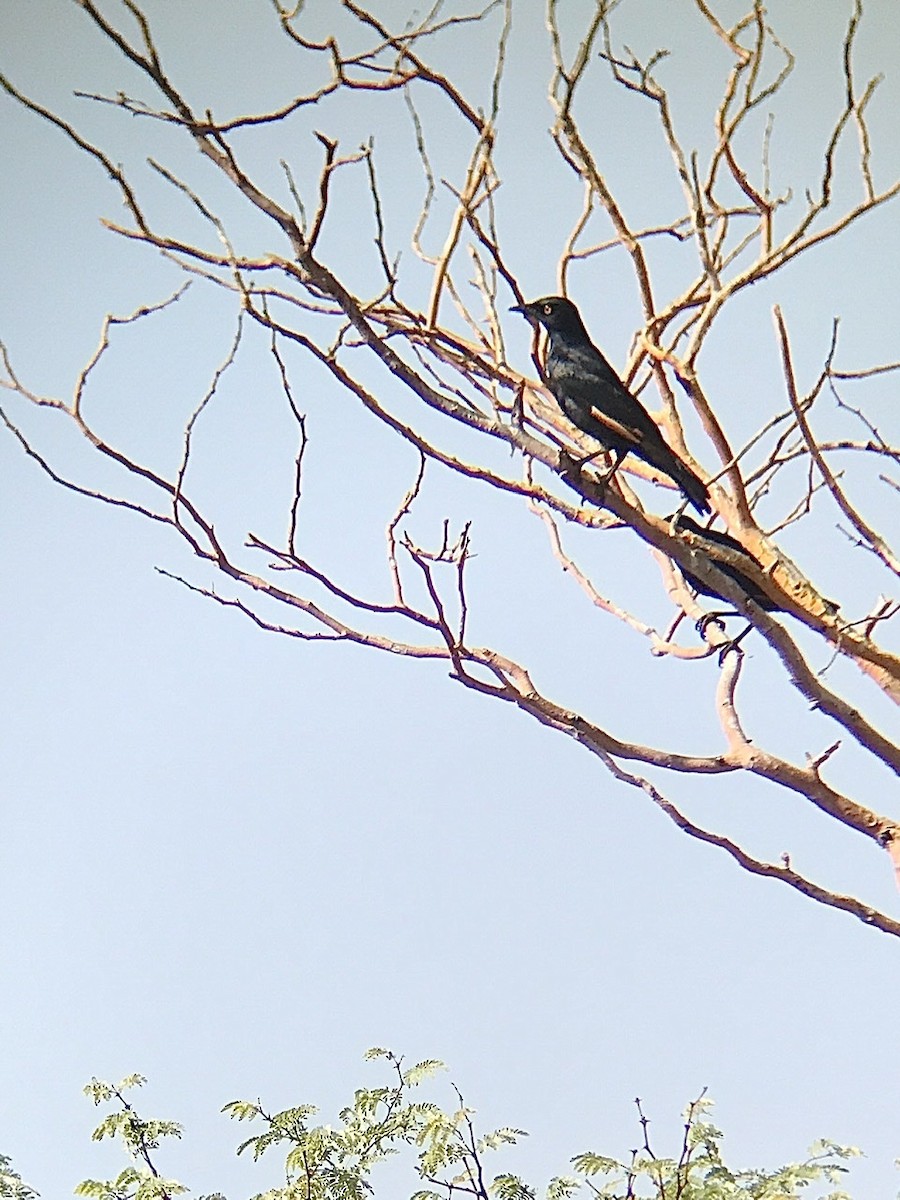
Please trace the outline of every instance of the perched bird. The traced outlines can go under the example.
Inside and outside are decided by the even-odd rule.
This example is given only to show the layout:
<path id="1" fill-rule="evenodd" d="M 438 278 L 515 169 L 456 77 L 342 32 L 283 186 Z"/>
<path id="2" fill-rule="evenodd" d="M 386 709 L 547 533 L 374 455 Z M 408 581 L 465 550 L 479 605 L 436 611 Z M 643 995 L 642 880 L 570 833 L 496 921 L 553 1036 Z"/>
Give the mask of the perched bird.
<path id="1" fill-rule="evenodd" d="M 739 553 L 749 563 L 763 570 L 757 559 L 736 539 L 723 531 L 702 527 L 686 514 L 672 514 L 667 520 L 674 525 L 674 529 L 687 531 L 700 539 Z M 783 612 L 783 608 L 757 585 L 739 566 L 722 561 L 710 555 L 710 559 L 719 570 L 736 584 L 746 596 L 766 612 Z M 708 584 L 678 564 L 687 584 L 698 593 L 718 599 L 725 599 Z"/>
<path id="2" fill-rule="evenodd" d="M 749 564 L 763 570 L 757 559 L 738 541 L 728 533 L 699 526 L 692 518 L 682 513 L 673 513 L 668 519 L 676 530 L 687 531 L 699 539 L 738 553 Z M 745 574 L 741 566 L 723 561 L 710 555 L 710 559 L 718 569 L 738 586 L 746 596 L 767 613 L 786 611 L 782 605 L 762 590 L 750 576 Z M 678 564 L 685 581 L 698 593 L 722 600 L 726 600 L 707 583 L 691 572 Z M 695 625 L 702 635 L 712 622 L 720 623 L 720 617 L 741 615 L 733 610 L 706 613 Z M 721 662 L 728 650 L 736 648 L 753 627 L 751 623 L 743 632 L 723 646 L 720 655 Z M 824 606 L 831 616 L 839 612 L 839 605 L 834 601 L 823 599 Z"/>
<path id="3" fill-rule="evenodd" d="M 725 532 L 702 527 L 684 513 L 673 513 L 667 519 L 675 529 L 687 531 L 700 539 L 737 552 L 750 563 L 762 570 L 761 564 L 741 543 Z M 753 601 L 766 612 L 780 612 L 784 609 L 760 588 L 740 567 L 710 556 L 711 561 Z M 690 587 L 700 594 L 727 601 L 707 583 L 679 564 L 679 569 Z M 702 637 L 710 624 L 716 623 L 724 629 L 721 617 L 742 615 L 733 610 L 705 613 L 695 624 Z M 723 645 L 720 650 L 719 661 L 721 665 L 729 650 L 739 650 L 740 644 L 754 626 L 749 624 L 740 634 Z"/>
<path id="4" fill-rule="evenodd" d="M 541 324 L 550 336 L 544 371 L 546 384 L 567 418 L 577 427 L 598 441 L 616 457 L 609 479 L 629 451 L 671 478 L 699 513 L 709 513 L 708 488 L 684 463 L 665 442 L 658 427 L 639 401 L 631 394 L 602 354 L 592 343 L 576 307 L 565 297 L 549 296 L 511 309 L 523 314 L 533 325 Z"/>

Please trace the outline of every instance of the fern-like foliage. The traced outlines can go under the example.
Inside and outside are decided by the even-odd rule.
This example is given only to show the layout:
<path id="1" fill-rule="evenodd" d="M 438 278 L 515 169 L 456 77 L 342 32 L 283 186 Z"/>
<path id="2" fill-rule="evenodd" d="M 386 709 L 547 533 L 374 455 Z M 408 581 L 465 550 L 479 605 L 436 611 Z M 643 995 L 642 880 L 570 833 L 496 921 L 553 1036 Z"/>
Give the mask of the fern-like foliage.
<path id="1" fill-rule="evenodd" d="M 571 1159 L 569 1172 L 554 1176 L 542 1189 L 523 1179 L 507 1162 L 525 1131 L 510 1125 L 479 1133 L 474 1109 L 466 1104 L 459 1089 L 451 1085 L 450 1105 L 421 1092 L 445 1067 L 431 1058 L 404 1069 L 402 1057 L 378 1047 L 365 1056 L 387 1068 L 387 1078 L 374 1086 L 358 1087 L 334 1125 L 317 1123 L 318 1108 L 308 1103 L 269 1113 L 259 1101 L 232 1100 L 221 1110 L 237 1122 L 255 1123 L 257 1130 L 236 1147 L 257 1161 L 274 1149 L 280 1150 L 282 1183 L 258 1195 L 254 1200 L 370 1200 L 377 1195 L 376 1176 L 380 1164 L 398 1155 L 405 1157 L 413 1175 L 410 1200 L 451 1200 L 462 1195 L 480 1200 L 569 1200 L 580 1193 L 587 1200 L 850 1200 L 837 1186 L 846 1176 L 847 1162 L 860 1151 L 829 1141 L 818 1141 L 803 1160 L 772 1169 L 734 1169 L 723 1161 L 721 1131 L 710 1121 L 711 1103 L 704 1094 L 687 1107 L 678 1145 L 668 1154 L 658 1154 L 648 1141 L 648 1123 L 638 1103 L 643 1145 L 624 1159 L 588 1150 Z M 113 1180 L 83 1180 L 76 1193 L 91 1200 L 171 1200 L 189 1189 L 162 1174 L 155 1159 L 163 1139 L 182 1136 L 181 1126 L 172 1121 L 140 1117 L 126 1094 L 146 1083 L 136 1073 L 114 1084 L 95 1079 L 84 1089 L 94 1104 L 113 1106 L 93 1132 L 94 1140 L 117 1139 L 127 1152 L 129 1163 Z M 37 1194 L 24 1184 L 0 1154 L 0 1200 L 37 1200 Z"/>

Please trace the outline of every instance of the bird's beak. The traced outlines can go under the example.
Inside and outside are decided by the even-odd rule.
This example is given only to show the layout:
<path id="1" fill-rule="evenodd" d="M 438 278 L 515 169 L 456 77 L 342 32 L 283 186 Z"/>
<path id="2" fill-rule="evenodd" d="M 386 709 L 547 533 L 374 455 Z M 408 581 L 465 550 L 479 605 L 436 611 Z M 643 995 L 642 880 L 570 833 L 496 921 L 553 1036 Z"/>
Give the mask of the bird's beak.
<path id="1" fill-rule="evenodd" d="M 509 311 L 519 313 L 526 317 L 528 320 L 532 321 L 535 319 L 532 304 L 525 304 L 511 307 Z"/>

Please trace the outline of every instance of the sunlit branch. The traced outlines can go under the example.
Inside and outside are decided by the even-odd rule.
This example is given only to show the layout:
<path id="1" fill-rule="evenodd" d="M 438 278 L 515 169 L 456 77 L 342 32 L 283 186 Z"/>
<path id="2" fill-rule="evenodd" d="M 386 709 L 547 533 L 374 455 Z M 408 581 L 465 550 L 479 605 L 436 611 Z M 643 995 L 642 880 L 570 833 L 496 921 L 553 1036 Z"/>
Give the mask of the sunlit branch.
<path id="1" fill-rule="evenodd" d="M 808 450 L 837 505 L 856 531 L 894 574 L 900 576 L 900 561 L 882 537 L 866 522 L 858 511 L 849 501 L 816 442 L 806 415 L 799 401 L 791 356 L 791 351 L 786 327 L 780 307 L 776 306 L 774 312 L 776 325 L 779 338 L 788 397 Z"/>
<path id="2" fill-rule="evenodd" d="M 741 868 L 752 874 L 781 881 L 819 903 L 845 911 L 871 926 L 891 935 L 900 937 L 900 922 L 850 896 L 830 891 L 812 882 L 788 866 L 769 863 L 754 857 L 729 838 L 706 830 L 688 818 L 647 779 L 624 770 L 608 755 L 601 759 L 615 778 L 643 791 L 672 822 L 688 836 L 715 846 L 729 854 Z"/>
<path id="3" fill-rule="evenodd" d="M 762 862 L 722 834 L 705 830 L 672 806 L 653 782 L 623 770 L 622 762 L 691 775 L 746 773 L 807 801 L 833 822 L 866 835 L 900 862 L 898 826 L 824 780 L 840 744 L 829 729 L 802 763 L 776 756 L 757 740 L 738 704 L 738 684 L 746 664 L 722 627 L 708 626 L 703 646 L 683 647 L 673 639 L 683 617 L 703 614 L 677 568 L 702 582 L 747 619 L 779 658 L 775 665 L 813 708 L 840 725 L 845 750 L 900 773 L 900 750 L 853 704 L 828 687 L 783 624 L 751 601 L 722 566 L 736 566 L 781 611 L 805 623 L 822 649 L 847 656 L 892 699 L 900 703 L 900 659 L 873 642 L 899 608 L 886 596 L 862 619 L 846 621 L 764 534 L 755 504 L 765 495 L 779 506 L 764 522 L 770 534 L 804 518 L 826 489 L 852 527 L 849 535 L 900 576 L 900 560 L 853 505 L 828 457 L 844 449 L 870 465 L 900 454 L 861 411 L 837 400 L 868 431 L 855 439 L 815 441 L 811 408 L 824 387 L 899 370 L 897 362 L 843 373 L 834 369 L 835 340 L 813 389 L 798 396 L 784 318 L 775 309 L 790 408 L 760 413 L 758 428 L 736 449 L 724 409 L 701 381 L 699 358 L 735 297 L 900 193 L 900 182 L 877 188 L 867 116 L 877 79 L 858 89 L 852 62 L 862 10 L 857 0 L 843 42 L 843 103 L 826 139 L 817 191 L 785 231 L 789 193 L 771 195 L 768 164 L 772 125 L 762 109 L 778 99 L 795 60 L 771 29 L 761 0 L 727 30 L 705 0 L 695 0 L 702 36 L 729 49 L 708 158 L 700 158 L 676 127 L 679 97 L 660 83 L 662 50 L 640 58 L 613 39 L 614 1 L 595 4 L 576 50 L 564 54 L 559 0 L 549 0 L 553 162 L 580 182 L 584 194 L 564 216 L 557 268 L 561 292 L 600 252 L 620 246 L 628 256 L 643 314 L 622 377 L 649 408 L 647 381 L 654 381 L 662 411 L 653 414 L 674 450 L 691 464 L 680 419 L 688 402 L 700 419 L 698 461 L 711 467 L 715 515 L 752 557 L 682 533 L 643 509 L 644 480 L 673 487 L 631 456 L 612 481 L 603 483 L 598 446 L 568 422 L 544 387 L 540 342 L 531 345 L 536 377 L 530 380 L 507 360 L 505 307 L 523 299 L 517 254 L 503 229 L 501 82 L 510 53 L 511 0 L 468 14 L 442 15 L 439 3 L 398 32 L 355 0 L 341 0 L 344 17 L 355 22 L 354 49 L 305 37 L 303 6 L 276 6 L 276 18 L 309 83 L 268 110 L 215 118 L 209 108 L 194 107 L 164 65 L 148 20 L 134 0 L 125 0 L 131 34 L 116 29 L 94 0 L 77 0 L 97 34 L 157 89 L 159 108 L 121 93 L 92 98 L 198 154 L 219 173 L 215 207 L 187 168 L 150 164 L 205 223 L 208 245 L 183 240 L 145 216 L 125 171 L 71 124 L 0 79 L 10 98 L 55 128 L 112 179 L 127 216 L 105 227 L 158 252 L 193 279 L 233 298 L 238 316 L 233 341 L 181 431 L 181 462 L 171 479 L 105 439 L 88 419 L 90 392 L 106 362 L 113 330 L 174 304 L 185 290 L 124 317 L 108 316 L 67 401 L 28 389 L 3 348 L 4 386 L 18 404 L 59 411 L 96 452 L 117 464 L 129 489 L 150 487 L 160 507 L 70 481 L 18 419 L 0 410 L 16 442 L 47 476 L 68 489 L 170 526 L 198 558 L 197 569 L 230 580 L 227 598 L 208 582 L 171 577 L 270 632 L 300 640 L 344 642 L 440 664 L 455 682 L 572 738 L 623 782 L 640 789 L 686 834 L 723 849 L 746 871 L 775 879 L 896 936 L 900 925 L 860 901 L 820 887 L 789 868 Z M 646 640 L 650 653 L 691 660 L 722 651 L 715 704 L 724 748 L 716 755 L 693 754 L 628 740 L 540 692 L 529 667 L 493 647 L 468 644 L 479 614 L 469 579 L 473 528 L 468 514 L 436 517 L 437 537 L 420 545 L 408 530 L 446 473 L 487 487 L 514 514 L 523 500 L 548 533 L 546 563 L 562 568 L 592 605 Z M 415 448 L 414 479 L 397 485 L 386 524 L 386 586 L 375 594 L 298 553 L 298 522 L 305 463 L 317 452 L 296 389 L 320 368 L 336 404 L 365 409 L 388 435 Z M 217 535 L 222 519 L 187 493 L 206 448 L 197 423 L 259 327 L 299 440 L 284 506 L 286 537 L 278 546 L 251 534 L 233 553 Z M 423 199 L 406 221 L 413 269 L 395 253 L 396 222 L 389 176 L 372 137 L 344 156 L 334 135 L 308 127 L 323 149 L 305 190 L 282 160 L 278 191 L 267 190 L 265 165 L 247 149 L 254 127 L 274 126 L 304 110 L 326 130 L 336 93 L 350 105 L 380 106 L 390 93 L 407 103 Z M 638 105 L 654 105 L 663 159 L 684 196 L 672 220 L 632 222 L 578 116 L 592 70 L 603 72 Z M 663 587 L 680 612 L 662 635 L 595 584 L 596 569 L 564 548 L 562 521 L 593 529 L 625 526 L 659 562 Z M 473 97 L 424 58 L 447 30 L 496 37 L 493 62 Z M 346 235 L 374 281 L 365 295 L 328 249 L 358 162 L 365 175 L 363 200 Z M 862 201 L 837 209 L 846 140 L 856 129 Z M 676 286 L 651 270 L 661 238 L 688 262 Z M 254 243 L 243 246 L 238 217 L 224 216 L 222 190 L 253 215 Z M 445 180 L 439 166 L 450 127 L 468 160 Z M 712 673 L 685 662 L 679 669 L 696 677 L 691 701 L 703 699 Z M 761 161 L 747 164 L 739 150 L 754 129 L 762 129 Z M 438 181 L 452 199 L 444 228 L 435 229 L 443 208 L 433 203 Z M 516 457 L 507 471 L 497 450 Z M 446 124 L 430 125 L 435 106 Z M 481 1188 L 476 1171 L 464 1187 Z"/>

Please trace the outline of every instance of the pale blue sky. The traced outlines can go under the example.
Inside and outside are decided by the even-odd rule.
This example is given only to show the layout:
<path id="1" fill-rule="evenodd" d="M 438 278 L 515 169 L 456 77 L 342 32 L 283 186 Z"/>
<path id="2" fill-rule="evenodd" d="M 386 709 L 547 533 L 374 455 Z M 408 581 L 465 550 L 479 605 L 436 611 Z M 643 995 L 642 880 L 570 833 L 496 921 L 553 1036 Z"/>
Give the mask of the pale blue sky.
<path id="1" fill-rule="evenodd" d="M 0 437 L 5 797 L 2 816 L 0 1148 L 45 1198 L 66 1195 L 81 1177 L 114 1170 L 119 1156 L 87 1141 L 97 1115 L 78 1092 L 90 1076 L 149 1075 L 142 1106 L 187 1126 L 161 1165 L 200 1193 L 252 1194 L 275 1180 L 232 1156 L 240 1131 L 217 1112 L 228 1099 L 260 1096 L 269 1107 L 312 1100 L 330 1120 L 356 1084 L 379 1077 L 360 1057 L 370 1044 L 445 1060 L 484 1122 L 520 1125 L 532 1135 L 512 1164 L 538 1184 L 585 1148 L 625 1155 L 637 1139 L 632 1097 L 641 1095 L 664 1147 L 676 1146 L 682 1106 L 708 1086 L 735 1165 L 770 1165 L 799 1156 L 817 1135 L 862 1146 L 869 1156 L 850 1175 L 857 1197 L 892 1196 L 898 1187 L 900 1068 L 895 1035 L 900 946 L 777 885 L 750 879 L 712 849 L 690 842 L 574 744 L 450 683 L 443 668 L 353 649 L 280 640 L 163 578 L 156 566 L 209 580 L 168 532 L 53 487 L 7 434 Z M 548 557 L 542 528 L 522 507 L 434 470 L 413 530 L 430 539 L 443 516 L 474 522 L 473 621 L 479 639 L 529 662 L 546 691 L 627 737 L 715 749 L 714 665 L 653 660 L 623 625 L 593 611 Z M 123 216 L 116 190 L 55 131 L 3 100 L 0 334 L 34 389 L 64 395 L 95 344 L 102 315 L 164 298 L 179 276 L 155 256 L 100 229 L 97 216 Z M 738 304 L 704 364 L 706 382 L 737 441 L 784 401 L 769 309 L 779 300 L 792 323 L 798 370 L 813 379 L 838 314 L 847 366 L 897 358 L 898 209 L 872 214 L 834 252 L 814 255 Z M 415 459 L 313 373 L 298 373 L 298 395 L 314 431 L 303 511 L 304 547 L 356 589 L 384 596 L 383 528 L 415 473 Z M 232 306 L 198 288 L 151 327 L 122 331 L 87 403 L 107 433 L 170 471 L 180 449 L 180 429 L 233 336 Z M 547 150 L 546 42 L 539 5 L 518 3 L 498 151 L 506 255 L 529 293 L 553 290 L 556 258 L 580 205 L 579 190 Z M 21 89 L 78 120 L 133 169 L 158 213 L 195 229 L 191 215 L 138 164 L 167 146 L 157 129 L 71 98 L 72 91 L 135 87 L 72 3 L 0 7 L 0 62 Z M 280 536 L 295 439 L 259 338 L 210 411 L 194 485 L 224 533 Z M 894 913 L 899 899 L 886 862 L 865 842 L 784 796 L 738 779 L 665 780 L 668 795 L 766 857 L 800 849 L 807 873 Z M 195 101 L 222 114 L 278 103 L 297 87 L 266 2 L 149 6 L 164 50 Z M 839 46 L 848 6 L 835 0 L 810 8 L 773 0 L 771 19 L 801 59 L 774 143 L 775 186 L 814 184 L 823 134 L 840 103 Z M 650 118 L 610 90 L 597 72 L 597 106 L 582 115 L 636 221 L 674 192 L 640 142 Z M 385 99 L 388 129 L 375 106 L 328 106 L 314 124 L 352 147 L 374 130 L 398 249 L 419 196 L 401 104 Z M 809 714 L 756 639 L 741 687 L 753 735 L 796 758 L 837 735 Z M 860 74 L 889 73 L 871 114 L 879 182 L 900 171 L 900 23 L 892 0 L 875 0 L 860 40 Z M 694 87 L 677 108 L 693 143 L 709 145 L 703 118 L 724 58 L 693 45 L 687 17 L 659 26 L 660 5 L 633 2 L 621 11 L 636 51 L 664 43 L 693 63 Z M 597 339 L 620 364 L 640 315 L 623 258 L 607 255 L 573 275 L 573 290 Z M 654 570 L 623 533 L 571 540 L 616 598 L 662 624 L 669 610 Z M 788 532 L 783 545 L 850 612 L 864 611 L 885 584 L 868 558 L 822 555 L 834 514 L 823 505 L 816 534 Z M 117 485 L 52 413 L 28 411 L 14 410 L 52 462 L 83 483 Z M 280 155 L 314 180 L 314 144 L 300 121 L 276 135 L 237 142 L 265 179 L 276 180 Z M 832 760 L 829 777 L 881 811 L 896 811 L 896 782 L 845 752 Z M 840 663 L 832 677 L 890 733 L 897 715 Z M 353 220 L 332 226 L 322 246 L 356 270 Z M 870 389 L 875 416 L 896 433 L 896 380 Z M 484 58 L 468 53 L 457 66 L 476 95 L 488 74 Z M 528 332 L 510 316 L 506 335 L 517 361 L 527 364 Z M 440 171 L 450 174 L 469 146 L 441 139 Z M 250 241 L 262 228 L 234 208 L 234 227 Z M 873 512 L 888 531 L 896 513 L 873 497 Z M 678 275 L 676 258 L 659 260 L 661 286 Z M 351 178 L 337 210 L 354 213 Z"/>

